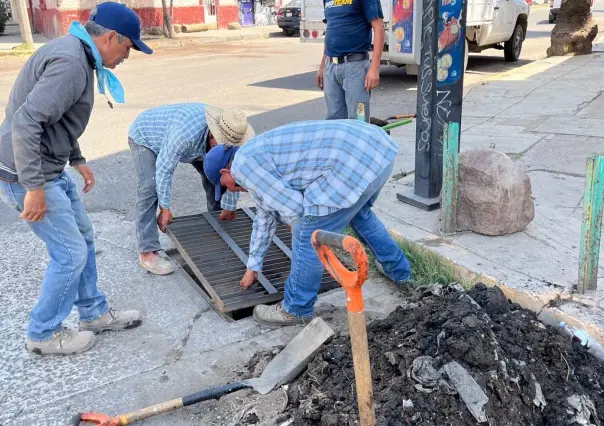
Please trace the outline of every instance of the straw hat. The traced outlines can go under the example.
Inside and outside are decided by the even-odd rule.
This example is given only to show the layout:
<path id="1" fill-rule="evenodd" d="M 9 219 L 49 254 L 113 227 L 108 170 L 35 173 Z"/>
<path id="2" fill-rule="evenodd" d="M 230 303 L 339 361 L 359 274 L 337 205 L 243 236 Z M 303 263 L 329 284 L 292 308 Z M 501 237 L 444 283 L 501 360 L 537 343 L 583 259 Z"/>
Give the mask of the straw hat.
<path id="1" fill-rule="evenodd" d="M 248 123 L 246 114 L 242 111 L 238 109 L 228 109 L 224 110 L 216 107 L 208 107 L 206 110 L 206 121 L 210 131 L 218 144 L 221 145 L 241 146 L 248 140 L 255 136 L 255 132 Z"/>

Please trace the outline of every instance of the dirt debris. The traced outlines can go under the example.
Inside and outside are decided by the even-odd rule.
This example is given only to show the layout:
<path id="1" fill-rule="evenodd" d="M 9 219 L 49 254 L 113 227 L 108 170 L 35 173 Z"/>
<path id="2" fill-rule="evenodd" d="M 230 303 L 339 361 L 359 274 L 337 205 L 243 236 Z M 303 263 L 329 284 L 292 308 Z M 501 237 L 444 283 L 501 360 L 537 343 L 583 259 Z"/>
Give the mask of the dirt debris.
<path id="1" fill-rule="evenodd" d="M 578 424 L 599 426 L 604 419 L 604 366 L 557 330 L 539 322 L 533 313 L 509 302 L 500 290 L 479 284 L 467 294 L 455 285 L 442 292 L 424 291 L 414 301 L 398 308 L 388 318 L 370 323 L 368 331 L 377 420 L 379 426 L 410 425 L 477 425 L 477 419 L 487 418 L 482 424 L 493 426 L 545 425 L 558 426 Z M 359 425 L 349 336 L 343 332 L 322 349 L 302 376 L 288 387 L 288 411 L 276 421 L 293 418 L 293 425 Z M 472 396 L 460 384 L 474 382 Z M 470 413 L 468 401 L 473 399 L 477 402 Z"/>

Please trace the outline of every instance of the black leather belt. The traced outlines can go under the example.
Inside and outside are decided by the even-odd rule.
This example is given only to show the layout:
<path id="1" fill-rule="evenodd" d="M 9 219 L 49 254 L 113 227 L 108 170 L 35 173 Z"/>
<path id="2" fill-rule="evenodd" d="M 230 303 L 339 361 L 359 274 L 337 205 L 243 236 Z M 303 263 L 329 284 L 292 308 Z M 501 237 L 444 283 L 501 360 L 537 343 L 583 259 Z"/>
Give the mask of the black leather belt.
<path id="1" fill-rule="evenodd" d="M 369 57 L 368 53 L 352 53 L 354 54 L 343 55 L 345 56 L 333 57 L 329 57 L 329 61 L 334 64 L 340 64 L 348 62 L 365 61 L 363 60 L 369 59 Z"/>

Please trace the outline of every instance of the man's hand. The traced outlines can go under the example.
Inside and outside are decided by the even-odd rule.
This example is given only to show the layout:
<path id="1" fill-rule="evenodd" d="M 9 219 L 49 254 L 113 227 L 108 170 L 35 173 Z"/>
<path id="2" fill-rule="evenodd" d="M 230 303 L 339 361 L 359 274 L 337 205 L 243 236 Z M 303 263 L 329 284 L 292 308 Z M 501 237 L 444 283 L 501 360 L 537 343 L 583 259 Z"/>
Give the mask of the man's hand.
<path id="1" fill-rule="evenodd" d="M 257 279 L 258 273 L 252 270 L 248 269 L 241 280 L 240 284 L 244 290 L 250 287 Z"/>
<path id="2" fill-rule="evenodd" d="M 83 190 L 85 194 L 92 189 L 95 184 L 95 178 L 93 172 L 90 167 L 86 164 L 82 164 L 80 165 L 74 166 L 74 169 L 77 170 L 84 180 L 84 186 Z"/>
<path id="3" fill-rule="evenodd" d="M 379 67 L 375 70 L 373 66 L 371 66 L 366 76 L 365 83 L 365 90 L 370 91 L 378 87 L 379 83 L 380 76 L 379 75 Z"/>
<path id="4" fill-rule="evenodd" d="M 171 211 L 168 209 L 160 208 L 160 212 L 157 219 L 157 223 L 160 230 L 161 231 L 165 233 L 166 231 L 167 226 L 171 223 L 173 217 Z"/>
<path id="5" fill-rule="evenodd" d="M 316 77 L 316 81 L 317 87 L 321 90 L 325 89 L 324 88 L 323 68 L 323 66 L 321 66 L 318 71 Z"/>
<path id="6" fill-rule="evenodd" d="M 222 221 L 230 221 L 235 219 L 236 217 L 236 211 L 222 210 L 220 215 L 219 218 Z"/>
<path id="7" fill-rule="evenodd" d="M 20 216 L 20 218 L 31 222 L 35 222 L 43 220 L 45 216 L 46 210 L 46 205 L 44 193 L 44 188 L 38 188 L 40 189 L 33 190 L 26 193 L 24 200 L 24 207 L 23 211 Z"/>

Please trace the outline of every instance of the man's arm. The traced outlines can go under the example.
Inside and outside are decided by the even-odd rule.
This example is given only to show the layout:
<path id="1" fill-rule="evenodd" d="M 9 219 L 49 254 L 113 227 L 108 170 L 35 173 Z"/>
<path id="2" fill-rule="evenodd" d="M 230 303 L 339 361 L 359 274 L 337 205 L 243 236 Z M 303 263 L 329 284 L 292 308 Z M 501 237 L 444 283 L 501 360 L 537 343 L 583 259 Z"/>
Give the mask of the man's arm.
<path id="1" fill-rule="evenodd" d="M 249 255 L 247 265 L 248 270 L 258 272 L 262 270 L 264 257 L 269 248 L 277 227 L 277 223 L 274 217 L 263 210 L 258 209 L 253 222 L 253 229 L 250 240 L 250 244 Z"/>
<path id="2" fill-rule="evenodd" d="M 384 37 L 383 12 L 382 12 L 380 0 L 363 0 L 363 7 L 366 18 L 371 24 L 373 32 L 373 54 L 369 70 L 366 77 L 365 84 L 365 89 L 368 91 L 372 90 L 379 85 L 379 71 L 384 44 Z"/>
<path id="3" fill-rule="evenodd" d="M 238 192 L 234 192 L 226 191 L 223 195 L 221 199 L 221 207 L 223 210 L 232 211 L 236 211 L 237 207 L 237 203 L 239 199 L 239 194 Z"/>
<path id="4" fill-rule="evenodd" d="M 323 76 L 325 64 L 327 59 L 327 55 L 323 52 L 319 69 L 317 73 L 316 79 L 317 87 L 322 90 L 323 90 L 324 86 L 324 78 Z"/>
<path id="5" fill-rule="evenodd" d="M 82 64 L 76 58 L 64 57 L 51 60 L 46 66 L 42 75 L 26 98 L 24 104 L 15 112 L 12 123 L 12 141 L 16 168 L 20 184 L 30 191 L 43 187 L 45 180 L 42 172 L 40 147 L 41 137 L 45 124 L 57 120 L 78 101 L 85 89 L 87 80 L 86 72 Z"/>
<path id="6" fill-rule="evenodd" d="M 70 165 L 73 167 L 80 166 L 78 165 L 86 164 L 86 160 L 84 156 L 82 155 L 78 141 L 74 141 L 73 148 L 70 154 L 69 161 Z"/>

